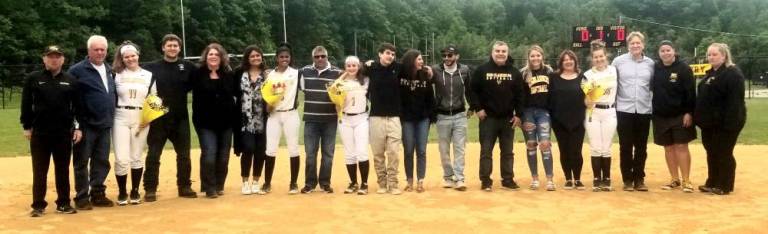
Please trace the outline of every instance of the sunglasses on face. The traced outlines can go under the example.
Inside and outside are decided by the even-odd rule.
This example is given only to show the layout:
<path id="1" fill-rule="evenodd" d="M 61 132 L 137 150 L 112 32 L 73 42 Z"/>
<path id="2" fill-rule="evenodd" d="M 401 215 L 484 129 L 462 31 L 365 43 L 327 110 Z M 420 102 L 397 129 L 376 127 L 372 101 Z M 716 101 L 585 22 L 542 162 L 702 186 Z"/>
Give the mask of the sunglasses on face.
<path id="1" fill-rule="evenodd" d="M 322 59 L 327 58 L 327 55 L 317 55 L 313 56 L 315 59 Z"/>

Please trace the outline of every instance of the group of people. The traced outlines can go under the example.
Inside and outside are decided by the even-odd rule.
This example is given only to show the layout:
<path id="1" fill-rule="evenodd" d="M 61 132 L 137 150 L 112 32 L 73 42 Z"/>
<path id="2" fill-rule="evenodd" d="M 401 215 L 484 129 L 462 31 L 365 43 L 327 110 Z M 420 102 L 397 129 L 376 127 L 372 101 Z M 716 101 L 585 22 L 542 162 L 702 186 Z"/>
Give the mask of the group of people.
<path id="1" fill-rule="evenodd" d="M 707 50 L 707 61 L 713 66 L 696 88 L 691 68 L 677 57 L 673 43 L 665 40 L 658 46 L 658 62 L 645 55 L 645 36 L 637 31 L 628 35 L 628 52 L 613 59 L 601 41 L 591 43 L 591 67 L 582 73 L 576 53 L 566 49 L 559 55 L 556 70 L 544 63 L 544 49 L 535 45 L 528 50 L 526 64 L 520 69 L 514 66 L 507 43 L 500 41 L 493 42 L 489 61 L 473 69 L 459 62 L 460 52 L 453 44 L 442 49 L 442 64 L 427 66 L 418 50 L 408 50 L 397 63 L 395 46 L 384 42 L 378 50 L 378 60 L 364 62 L 354 56 L 345 57 L 343 69 L 329 64 L 327 50 L 319 45 L 312 50 L 312 64 L 294 69 L 292 48 L 287 44 L 280 44 L 275 53 L 276 67 L 267 68 L 263 51 L 256 45 L 245 47 L 241 65 L 230 64 L 226 49 L 214 42 L 204 48 L 198 65 L 179 58 L 181 39 L 170 33 L 161 39 L 163 59 L 139 66 L 140 46 L 125 41 L 115 49 L 113 66 L 105 64 L 108 44 L 104 36 L 91 36 L 87 42 L 88 57 L 63 72 L 64 54 L 58 46 L 46 47 L 42 57 L 46 69 L 29 74 L 23 89 L 21 121 L 31 149 L 33 165 L 33 217 L 42 216 L 45 208 L 46 178 L 51 156 L 54 161 L 57 191 L 56 210 L 63 213 L 115 205 L 107 196 L 104 182 L 110 169 L 109 159 L 110 141 L 115 154 L 115 174 L 118 187 L 117 205 L 156 201 L 160 159 L 165 143 L 170 139 L 176 153 L 178 196 L 188 198 L 198 197 L 191 185 L 190 133 L 187 94 L 192 93 L 192 121 L 200 143 L 200 189 L 209 199 L 223 195 L 231 148 L 241 161 L 242 194 L 270 194 L 272 178 L 281 138 L 285 136 L 290 166 L 289 193 L 333 192 L 331 178 L 337 128 L 344 147 L 344 159 L 350 182 L 343 193 L 364 195 L 369 192 L 369 145 L 377 178 L 377 193 L 398 195 L 405 191 L 426 192 L 426 148 L 430 124 L 436 125 L 443 171 L 443 187 L 466 191 L 464 168 L 468 118 L 475 114 L 479 120 L 479 173 L 482 191 L 492 191 L 493 150 L 498 140 L 502 188 L 515 190 L 513 140 L 515 126 L 524 132 L 528 163 L 532 178 L 529 189 L 540 189 L 537 157 L 540 151 L 546 179 L 545 190 L 555 191 L 551 131 L 556 135 L 565 179 L 563 189 L 586 189 L 581 177 L 583 163 L 582 150 L 585 134 L 589 139 L 594 191 L 611 191 L 611 143 L 615 132 L 619 135 L 621 171 L 624 191 L 649 191 L 644 182 L 647 140 L 652 120 L 655 143 L 663 146 L 672 181 L 661 189 L 691 191 L 689 142 L 697 137 L 694 125 L 701 127 L 702 141 L 707 153 L 708 179 L 698 190 L 723 195 L 733 192 L 735 165 L 733 150 L 745 122 L 744 77 L 734 64 L 727 44 L 713 43 Z M 149 123 L 141 121 L 143 103 L 151 94 L 160 97 L 168 112 Z M 299 125 L 304 120 L 305 181 L 300 190 L 297 181 L 300 168 Z M 69 164 L 72 159 L 75 173 L 75 209 L 70 205 Z M 407 184 L 401 188 L 398 177 L 402 151 Z M 302 118 L 299 113 L 299 92 L 304 93 Z M 138 189 L 143 176 L 144 199 Z M 128 173 L 132 187 L 127 189 Z"/>

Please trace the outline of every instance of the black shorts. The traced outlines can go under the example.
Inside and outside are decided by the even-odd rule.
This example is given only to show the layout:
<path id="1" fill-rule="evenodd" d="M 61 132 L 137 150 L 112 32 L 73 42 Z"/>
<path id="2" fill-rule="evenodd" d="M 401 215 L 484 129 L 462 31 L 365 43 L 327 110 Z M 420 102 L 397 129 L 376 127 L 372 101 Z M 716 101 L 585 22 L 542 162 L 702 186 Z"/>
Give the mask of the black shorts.
<path id="1" fill-rule="evenodd" d="M 672 117 L 666 117 L 653 115 L 653 127 L 654 143 L 663 146 L 669 146 L 675 144 L 686 144 L 697 138 L 697 133 L 693 124 L 687 128 L 683 126 L 683 115 Z"/>

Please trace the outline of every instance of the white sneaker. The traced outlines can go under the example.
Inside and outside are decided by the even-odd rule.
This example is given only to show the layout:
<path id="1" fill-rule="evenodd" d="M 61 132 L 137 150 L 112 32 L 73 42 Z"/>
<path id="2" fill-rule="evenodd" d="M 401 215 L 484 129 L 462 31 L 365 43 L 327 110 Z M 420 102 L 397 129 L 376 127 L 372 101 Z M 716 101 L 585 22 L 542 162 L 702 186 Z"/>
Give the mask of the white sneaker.
<path id="1" fill-rule="evenodd" d="M 248 195 L 252 194 L 252 191 L 250 183 L 246 181 L 245 183 L 244 181 L 241 189 L 241 193 L 244 195 Z"/>
<path id="2" fill-rule="evenodd" d="M 386 187 L 379 187 L 377 190 L 377 194 L 386 194 L 388 191 Z"/>
<path id="3" fill-rule="evenodd" d="M 459 191 L 464 191 L 466 190 L 466 186 L 464 181 L 458 181 L 455 186 L 455 189 Z"/>
<path id="4" fill-rule="evenodd" d="M 444 180 L 442 186 L 444 188 L 454 188 L 456 186 L 456 182 L 452 180 Z"/>
<path id="5" fill-rule="evenodd" d="M 258 183 L 257 181 L 252 181 L 251 184 L 251 193 L 254 194 L 260 194 L 261 190 L 261 188 Z"/>
<path id="6" fill-rule="evenodd" d="M 398 195 L 402 194 L 402 191 L 401 190 L 397 188 L 394 188 L 390 190 L 390 193 L 393 195 Z"/>
<path id="7" fill-rule="evenodd" d="M 552 180 L 548 180 L 547 182 L 546 189 L 548 191 L 555 191 L 556 189 L 556 187 L 553 181 Z"/>
<path id="8" fill-rule="evenodd" d="M 538 180 L 533 180 L 531 183 L 530 187 L 528 187 L 532 190 L 536 190 L 538 189 L 540 185 Z"/>

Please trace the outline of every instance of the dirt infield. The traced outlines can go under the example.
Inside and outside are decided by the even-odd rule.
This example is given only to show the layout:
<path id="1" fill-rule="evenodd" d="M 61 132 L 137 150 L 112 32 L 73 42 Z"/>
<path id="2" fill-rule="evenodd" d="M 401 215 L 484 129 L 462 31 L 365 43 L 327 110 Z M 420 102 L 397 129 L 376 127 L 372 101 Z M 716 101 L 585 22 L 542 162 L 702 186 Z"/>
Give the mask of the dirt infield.
<path id="1" fill-rule="evenodd" d="M 49 205 L 43 218 L 28 218 L 31 196 L 31 163 L 29 157 L 0 158 L 0 233 L 28 233 L 200 233 L 312 232 L 325 233 L 393 233 L 410 232 L 447 233 L 488 233 L 531 232 L 584 233 L 595 231 L 613 233 L 688 233 L 692 232 L 741 233 L 763 233 L 768 223 L 768 181 L 765 175 L 767 146 L 736 146 L 737 164 L 736 191 L 729 196 L 716 196 L 697 193 L 685 194 L 680 191 L 663 191 L 657 188 L 669 180 L 661 146 L 649 146 L 649 157 L 646 168 L 648 185 L 652 190 L 646 193 L 616 191 L 612 192 L 568 191 L 562 189 L 563 179 L 557 150 L 555 150 L 555 168 L 558 191 L 552 192 L 526 190 L 506 191 L 499 188 L 498 155 L 494 156 L 494 192 L 489 193 L 479 190 L 478 167 L 479 144 L 468 144 L 466 173 L 469 190 L 464 192 L 440 188 L 442 172 L 436 144 L 429 144 L 428 149 L 427 190 L 424 194 L 406 193 L 400 196 L 371 194 L 366 196 L 346 195 L 341 192 L 348 182 L 341 148 L 337 148 L 333 176 L 334 194 L 288 195 L 288 160 L 283 149 L 277 161 L 272 193 L 268 195 L 240 195 L 239 158 L 232 156 L 225 195 L 217 199 L 185 199 L 176 197 L 175 174 L 175 158 L 171 151 L 165 151 L 161 169 L 159 198 L 157 202 L 125 207 L 98 208 L 73 215 L 55 214 L 53 205 Z M 693 156 L 692 180 L 697 187 L 706 178 L 706 164 L 702 145 L 691 145 Z M 531 180 L 522 144 L 515 144 L 515 164 L 516 180 L 524 189 Z M 199 189 L 199 151 L 193 151 L 193 188 Z M 116 192 L 114 177 L 111 173 L 107 180 L 108 196 L 115 200 Z M 52 204 L 55 197 L 53 190 L 53 173 L 49 175 L 48 202 Z M 591 186 L 590 162 L 586 157 L 583 178 Z M 620 181 L 618 157 L 613 160 L 612 174 L 615 181 Z M 618 148 L 614 143 L 613 155 L 618 155 Z M 303 163 L 299 183 L 303 183 Z M 368 180 L 375 183 L 375 174 Z M 375 192 L 376 185 L 372 185 L 371 192 Z"/>

